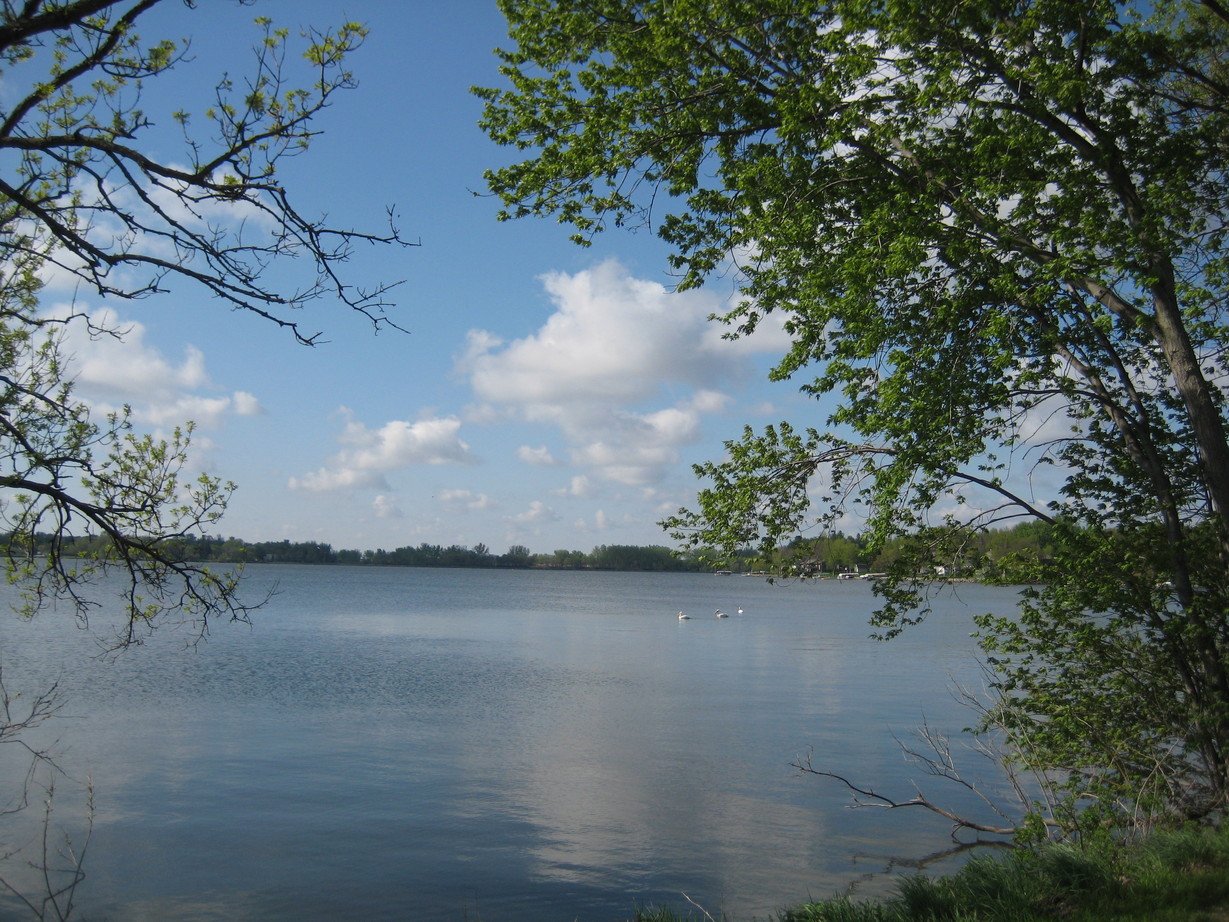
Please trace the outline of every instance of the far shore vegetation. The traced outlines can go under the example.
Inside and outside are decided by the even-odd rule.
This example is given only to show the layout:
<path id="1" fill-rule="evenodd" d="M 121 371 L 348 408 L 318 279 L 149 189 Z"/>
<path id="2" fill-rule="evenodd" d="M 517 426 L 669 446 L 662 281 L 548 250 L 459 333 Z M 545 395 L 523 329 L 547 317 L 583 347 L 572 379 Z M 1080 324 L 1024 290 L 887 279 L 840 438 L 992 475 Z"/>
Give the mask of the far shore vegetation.
<path id="1" fill-rule="evenodd" d="M 249 541 L 234 537 L 188 535 L 168 539 L 161 545 L 169 557 L 203 563 L 278 563 L 377 566 L 760 573 L 770 576 L 780 572 L 751 550 L 734 560 L 725 559 L 718 565 L 703 549 L 680 552 L 664 546 L 598 545 L 588 552 L 561 548 L 548 553 L 534 552 L 526 546 L 514 543 L 505 553 L 495 553 L 484 543 L 471 546 L 423 543 L 391 549 L 335 549 L 331 544 L 317 541 Z M 997 580 L 999 573 L 998 561 L 1048 557 L 1052 526 L 1043 522 L 1023 522 L 1012 528 L 985 531 L 937 569 L 938 577 Z M 786 551 L 790 574 L 818 577 L 873 574 L 888 569 L 902 552 L 898 541 L 874 552 L 864 537 L 837 533 L 813 539 L 796 539 Z M 58 536 L 59 552 L 65 556 L 93 557 L 106 552 L 107 541 L 103 538 Z M 51 547 L 51 536 L 38 535 L 35 553 L 47 553 Z"/>

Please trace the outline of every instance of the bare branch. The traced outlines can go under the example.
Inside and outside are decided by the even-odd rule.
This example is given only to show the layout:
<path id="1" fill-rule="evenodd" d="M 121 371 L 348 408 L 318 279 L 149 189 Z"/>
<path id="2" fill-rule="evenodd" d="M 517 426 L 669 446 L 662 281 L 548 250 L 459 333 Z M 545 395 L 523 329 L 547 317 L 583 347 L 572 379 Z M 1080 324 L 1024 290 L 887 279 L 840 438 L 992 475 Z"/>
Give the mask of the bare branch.
<path id="1" fill-rule="evenodd" d="M 932 802 L 919 793 L 909 800 L 898 801 L 870 789 L 860 787 L 841 774 L 813 768 L 811 754 L 791 764 L 804 773 L 831 778 L 841 782 L 854 794 L 854 807 L 879 807 L 887 809 L 894 809 L 910 807 L 919 807 L 937 814 L 953 822 L 952 837 L 962 828 L 994 835 L 1011 836 L 1018 832 L 1018 827 L 986 824 L 965 818 Z"/>

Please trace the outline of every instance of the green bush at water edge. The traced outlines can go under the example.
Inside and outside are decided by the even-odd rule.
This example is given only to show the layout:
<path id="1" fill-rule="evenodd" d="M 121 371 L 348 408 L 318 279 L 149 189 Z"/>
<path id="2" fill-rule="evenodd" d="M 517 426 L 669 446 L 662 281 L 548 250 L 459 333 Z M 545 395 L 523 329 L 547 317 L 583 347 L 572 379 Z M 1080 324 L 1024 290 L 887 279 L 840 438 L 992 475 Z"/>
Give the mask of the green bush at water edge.
<path id="1" fill-rule="evenodd" d="M 843 896 L 782 911 L 777 922 L 1088 922 L 1229 922 L 1229 829 L 1193 828 L 1160 832 L 1138 845 L 1082 850 L 1070 845 L 1048 845 L 993 857 L 975 858 L 953 876 L 934 878 L 916 875 L 901 879 L 895 896 L 881 902 L 857 901 Z M 668 908 L 639 911 L 632 922 L 698 922 L 714 918 L 701 913 L 683 914 Z"/>

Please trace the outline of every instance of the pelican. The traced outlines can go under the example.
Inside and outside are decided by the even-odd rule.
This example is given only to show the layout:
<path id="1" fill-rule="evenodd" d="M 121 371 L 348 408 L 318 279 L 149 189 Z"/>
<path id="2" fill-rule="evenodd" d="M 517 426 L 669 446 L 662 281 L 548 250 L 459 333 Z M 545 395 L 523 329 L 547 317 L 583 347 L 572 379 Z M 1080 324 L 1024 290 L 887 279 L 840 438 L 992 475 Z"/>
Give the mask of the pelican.
<path id="1" fill-rule="evenodd" d="M 678 621 L 686 620 L 690 620 L 690 616 L 679 610 L 678 615 Z"/>
<path id="2" fill-rule="evenodd" d="M 745 612 L 744 611 L 742 607 L 737 608 L 737 614 L 741 615 Z"/>
<path id="3" fill-rule="evenodd" d="M 715 611 L 716 618 L 725 618 L 730 617 L 723 611 L 719 609 Z"/>

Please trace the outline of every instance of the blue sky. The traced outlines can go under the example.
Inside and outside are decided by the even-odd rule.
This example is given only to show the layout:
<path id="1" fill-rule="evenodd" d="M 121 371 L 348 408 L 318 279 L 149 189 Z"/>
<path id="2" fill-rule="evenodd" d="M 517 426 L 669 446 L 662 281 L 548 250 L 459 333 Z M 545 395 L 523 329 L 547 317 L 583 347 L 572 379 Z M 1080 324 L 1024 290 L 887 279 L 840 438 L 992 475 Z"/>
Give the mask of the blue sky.
<path id="1" fill-rule="evenodd" d="M 101 409 L 129 403 L 139 424 L 162 432 L 189 418 L 198 423 L 193 465 L 239 484 L 219 532 L 252 540 L 323 540 L 340 549 L 486 543 L 497 554 L 518 543 L 538 552 L 613 544 L 670 543 L 655 522 L 692 501 L 698 485 L 689 465 L 721 456 L 721 441 L 780 418 L 818 425 L 824 415 L 789 383 L 769 384 L 765 372 L 786 347 L 782 334 L 767 327 L 748 340 L 730 343 L 706 316 L 724 310 L 731 292 L 728 278 L 696 292 L 673 293 L 664 249 L 649 233 L 614 232 L 582 250 L 553 221 L 496 222 L 497 202 L 481 192 L 483 169 L 510 159 L 476 128 L 481 105 L 468 88 L 499 83 L 494 47 L 507 44 L 503 19 L 492 2 L 402 3 L 389 0 L 261 0 L 252 6 L 209 0 L 194 10 L 170 1 L 142 22 L 143 38 L 192 36 L 193 61 L 152 83 L 143 108 L 162 125 L 174 109 L 204 110 L 221 71 L 243 74 L 261 32 L 252 22 L 260 14 L 293 30 L 357 19 L 371 34 L 350 62 L 359 84 L 319 118 L 322 134 L 306 155 L 283 164 L 282 177 L 306 213 L 327 212 L 333 224 L 380 230 L 387 206 L 395 206 L 401 231 L 421 247 L 359 250 L 349 268 L 358 284 L 404 279 L 389 315 L 410 333 L 381 332 L 338 305 L 320 304 L 302 319 L 328 342 L 308 349 L 265 320 L 232 310 L 190 288 L 136 303 L 81 301 L 130 330 L 123 343 L 73 337 L 79 395 Z M 161 156 L 183 160 L 182 145 L 167 131 Z M 68 296 L 53 286 L 45 293 L 49 310 Z"/>

